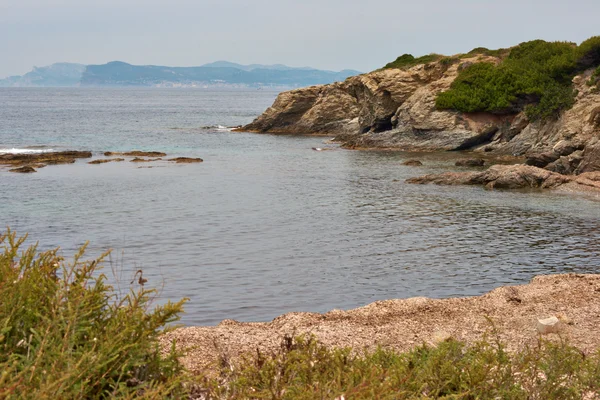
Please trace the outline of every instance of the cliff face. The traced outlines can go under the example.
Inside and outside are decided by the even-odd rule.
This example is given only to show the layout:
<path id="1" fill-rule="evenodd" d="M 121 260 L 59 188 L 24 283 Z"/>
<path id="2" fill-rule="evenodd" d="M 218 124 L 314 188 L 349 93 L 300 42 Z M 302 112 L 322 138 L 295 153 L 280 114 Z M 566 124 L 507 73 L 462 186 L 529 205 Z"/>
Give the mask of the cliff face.
<path id="1" fill-rule="evenodd" d="M 466 113 L 436 110 L 435 100 L 439 92 L 447 90 L 463 66 L 478 62 L 500 62 L 498 58 L 480 55 L 452 64 L 442 61 L 419 65 L 406 70 L 387 69 L 349 78 L 343 82 L 294 90 L 280 94 L 273 105 L 254 121 L 241 130 L 268 133 L 313 134 L 333 135 L 348 148 L 391 148 L 409 151 L 470 150 L 527 157 L 527 164 L 566 174 L 572 174 L 600 170 L 600 93 L 586 84 L 592 69 L 575 77 L 572 82 L 578 93 L 574 107 L 563 113 L 559 119 L 543 122 L 530 122 L 524 114 L 498 115 L 487 113 Z"/>

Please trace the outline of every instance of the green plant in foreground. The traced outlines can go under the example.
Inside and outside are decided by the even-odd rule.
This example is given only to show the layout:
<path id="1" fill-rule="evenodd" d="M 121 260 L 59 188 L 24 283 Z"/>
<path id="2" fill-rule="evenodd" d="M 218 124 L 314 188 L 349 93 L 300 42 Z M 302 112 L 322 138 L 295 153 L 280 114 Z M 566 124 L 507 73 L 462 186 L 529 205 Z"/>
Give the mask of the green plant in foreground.
<path id="1" fill-rule="evenodd" d="M 160 354 L 157 339 L 166 325 L 177 320 L 185 300 L 148 309 L 156 291 L 143 289 L 118 297 L 98 271 L 105 255 L 93 261 L 82 261 L 86 245 L 76 254 L 72 263 L 66 263 L 55 250 L 38 253 L 35 245 L 21 252 L 24 239 L 9 231 L 0 235 L 0 243 L 3 247 L 0 259 L 0 398 L 60 399 L 83 398 L 178 398 L 183 392 L 182 386 L 183 372 L 174 349 L 164 357 Z"/>
<path id="2" fill-rule="evenodd" d="M 301 337 L 294 339 L 287 337 L 277 353 L 265 355 L 260 352 L 224 369 L 220 377 L 209 382 L 209 398 L 225 399 L 337 399 L 414 399 L 565 399 L 598 398 L 600 386 L 600 356 L 587 357 L 564 342 L 554 343 L 541 340 L 537 346 L 513 354 L 506 352 L 501 343 L 484 340 L 471 346 L 455 340 L 447 340 L 435 346 L 423 345 L 403 354 L 383 349 L 355 353 L 348 349 L 331 349 L 319 344 L 313 337 Z"/>

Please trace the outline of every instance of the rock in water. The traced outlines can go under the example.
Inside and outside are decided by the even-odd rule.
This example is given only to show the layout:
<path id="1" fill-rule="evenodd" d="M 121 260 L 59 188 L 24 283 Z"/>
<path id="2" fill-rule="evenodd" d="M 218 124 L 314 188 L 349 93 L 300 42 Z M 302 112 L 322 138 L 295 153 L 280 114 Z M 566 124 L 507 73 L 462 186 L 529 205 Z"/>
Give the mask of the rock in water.
<path id="1" fill-rule="evenodd" d="M 450 172 L 439 174 L 434 174 L 408 179 L 406 183 L 421 184 L 432 183 L 442 185 L 483 185 L 490 189 L 547 188 L 555 188 L 572 181 L 572 177 L 566 176 L 543 169 L 531 166 L 521 165 L 495 165 L 484 171 L 480 172 Z"/>
<path id="2" fill-rule="evenodd" d="M 144 151 L 134 150 L 136 151 L 122 152 L 105 152 L 104 155 L 107 156 L 121 156 L 142 157 L 164 157 L 168 154 L 162 152 L 150 151 Z"/>
<path id="3" fill-rule="evenodd" d="M 93 164 L 91 165 L 98 164 L 102 164 L 112 162 L 121 162 L 125 160 L 122 158 L 115 158 L 113 159 L 99 159 L 88 162 L 88 164 Z"/>
<path id="4" fill-rule="evenodd" d="M 421 166 L 424 164 L 421 161 L 417 160 L 408 160 L 402 163 L 404 164 L 401 165 L 410 166 Z"/>
<path id="5" fill-rule="evenodd" d="M 29 166 L 23 166 L 21 167 L 8 170 L 11 172 L 20 173 L 32 173 L 37 172 L 33 167 Z"/>
<path id="6" fill-rule="evenodd" d="M 203 159 L 199 158 L 179 157 L 171 159 L 167 160 L 170 161 L 178 163 L 199 163 L 203 162 Z"/>
<path id="7" fill-rule="evenodd" d="M 130 162 L 138 163 L 143 162 L 148 162 L 159 161 L 163 159 L 161 158 L 149 159 L 145 159 L 137 157 L 133 158 L 135 159 L 130 160 Z"/>
<path id="8" fill-rule="evenodd" d="M 77 158 L 92 158 L 92 153 L 88 151 L 61 151 L 59 152 L 53 152 L 34 154 L 0 154 L 0 164 L 6 165 L 25 166 L 35 163 L 44 163 L 50 165 L 74 163 Z"/>
<path id="9" fill-rule="evenodd" d="M 552 316 L 552 317 L 544 319 L 538 319 L 537 324 L 537 329 L 540 334 L 556 333 L 560 331 L 562 325 L 560 321 L 556 316 Z"/>

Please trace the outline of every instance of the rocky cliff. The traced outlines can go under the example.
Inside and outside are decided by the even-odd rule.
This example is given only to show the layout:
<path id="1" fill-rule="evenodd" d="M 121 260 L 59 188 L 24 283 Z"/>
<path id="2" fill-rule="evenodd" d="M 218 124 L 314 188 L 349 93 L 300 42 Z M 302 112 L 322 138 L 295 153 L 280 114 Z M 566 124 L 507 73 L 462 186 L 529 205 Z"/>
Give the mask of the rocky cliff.
<path id="1" fill-rule="evenodd" d="M 332 135 L 345 146 L 351 148 L 390 148 L 409 151 L 433 151 L 468 150 L 503 155 L 526 156 L 527 164 L 563 174 L 575 174 L 600 170 L 600 94 L 596 88 L 585 84 L 594 71 L 590 69 L 573 78 L 573 84 L 578 93 L 573 107 L 562 113 L 559 118 L 540 122 L 530 122 L 524 114 L 463 113 L 436 109 L 435 102 L 437 94 L 448 89 L 463 68 L 477 62 L 500 63 L 500 58 L 484 55 L 477 55 L 471 58 L 453 59 L 448 58 L 406 69 L 385 69 L 349 78 L 343 82 L 288 91 L 280 94 L 272 106 L 254 121 L 240 130 L 265 133 L 308 134 Z"/>

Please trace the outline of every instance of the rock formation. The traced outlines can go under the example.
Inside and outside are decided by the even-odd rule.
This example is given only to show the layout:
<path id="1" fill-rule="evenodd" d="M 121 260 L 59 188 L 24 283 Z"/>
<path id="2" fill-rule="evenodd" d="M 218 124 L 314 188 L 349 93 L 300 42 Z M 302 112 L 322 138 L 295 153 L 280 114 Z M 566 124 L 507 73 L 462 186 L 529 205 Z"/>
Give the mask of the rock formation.
<path id="1" fill-rule="evenodd" d="M 349 78 L 343 82 L 294 90 L 281 93 L 272 106 L 254 121 L 239 130 L 264 133 L 307 134 L 333 135 L 347 148 L 388 148 L 409 151 L 433 151 L 466 150 L 527 157 L 527 164 L 563 174 L 576 174 L 600 170 L 600 91 L 586 84 L 593 70 L 588 70 L 572 79 L 577 94 L 574 106 L 556 119 L 544 121 L 530 122 L 524 113 L 503 115 L 487 113 L 465 113 L 436 110 L 435 99 L 439 93 L 448 89 L 462 68 L 470 63 L 481 62 L 499 63 L 501 59 L 490 56 L 479 55 L 450 62 L 442 60 L 405 69 L 385 69 Z"/>
<path id="2" fill-rule="evenodd" d="M 441 174 L 432 174 L 408 179 L 406 183 L 419 184 L 426 184 L 431 183 L 441 185 L 482 185 L 490 189 L 512 189 L 527 188 L 558 189 L 572 191 L 600 191 L 600 172 L 586 172 L 579 175 L 565 175 L 533 166 L 516 164 L 518 165 L 495 165 L 482 172 L 448 172 Z"/>

